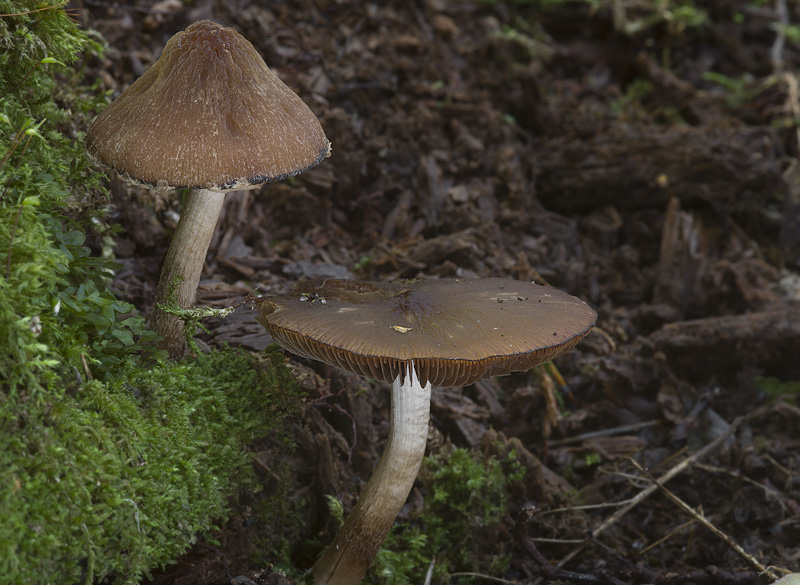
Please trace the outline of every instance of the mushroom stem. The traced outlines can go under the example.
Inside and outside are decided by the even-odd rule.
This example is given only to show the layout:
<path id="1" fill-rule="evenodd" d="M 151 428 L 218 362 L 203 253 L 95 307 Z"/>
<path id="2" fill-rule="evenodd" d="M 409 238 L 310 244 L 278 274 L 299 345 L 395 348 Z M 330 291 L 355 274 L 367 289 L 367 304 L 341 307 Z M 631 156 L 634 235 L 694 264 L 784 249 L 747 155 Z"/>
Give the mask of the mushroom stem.
<path id="1" fill-rule="evenodd" d="M 393 382 L 391 399 L 390 430 L 387 443 L 378 464 L 357 503 L 334 539 L 313 568 L 313 574 L 316 585 L 358 585 L 366 573 L 409 495 L 425 453 L 430 415 L 431 384 L 421 385 L 412 362 L 408 367 L 405 376 L 399 375 Z"/>
<path id="2" fill-rule="evenodd" d="M 204 189 L 194 189 L 189 195 L 174 234 L 164 262 L 156 292 L 156 305 L 151 322 L 153 330 L 162 336 L 161 347 L 167 351 L 171 359 L 180 359 L 185 354 L 185 341 L 183 333 L 183 322 L 176 317 L 158 310 L 158 304 L 167 304 L 170 294 L 170 287 L 176 276 L 183 276 L 182 281 L 178 282 L 174 292 L 177 303 L 181 308 L 188 308 L 194 305 L 198 285 L 208 249 L 224 202 L 225 194 Z"/>

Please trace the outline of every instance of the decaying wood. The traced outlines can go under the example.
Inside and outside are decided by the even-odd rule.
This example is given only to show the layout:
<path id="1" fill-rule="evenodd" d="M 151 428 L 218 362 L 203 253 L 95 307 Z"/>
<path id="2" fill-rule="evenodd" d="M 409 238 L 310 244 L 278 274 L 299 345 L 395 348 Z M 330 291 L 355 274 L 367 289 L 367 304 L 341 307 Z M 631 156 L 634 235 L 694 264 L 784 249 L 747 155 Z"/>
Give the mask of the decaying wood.
<path id="1" fill-rule="evenodd" d="M 699 253 L 698 246 L 700 237 L 699 228 L 692 213 L 681 211 L 679 198 L 672 196 L 667 206 L 661 238 L 660 255 L 653 295 L 654 302 L 684 309 L 688 306 L 691 298 L 696 295 L 698 273 L 705 257 Z"/>
<path id="2" fill-rule="evenodd" d="M 785 309 L 752 313 L 741 315 L 713 317 L 668 324 L 650 336 L 659 350 L 664 353 L 670 366 L 681 376 L 695 375 L 699 372 L 733 375 L 745 367 L 756 368 L 770 375 L 792 379 L 800 375 L 800 360 L 786 358 L 790 356 L 800 356 L 800 307 L 786 307 Z"/>
<path id="3" fill-rule="evenodd" d="M 614 205 L 625 211 L 650 208 L 664 209 L 671 196 L 678 197 L 683 205 L 707 204 L 719 209 L 726 208 L 733 209 L 742 201 L 759 194 L 765 195 L 782 184 L 780 168 L 771 160 L 769 154 L 777 138 L 765 129 L 710 129 L 706 127 L 636 127 L 620 124 L 610 127 L 609 132 L 581 141 L 564 138 L 554 138 L 541 155 L 537 196 L 548 208 L 564 213 L 584 212 L 605 205 Z"/>

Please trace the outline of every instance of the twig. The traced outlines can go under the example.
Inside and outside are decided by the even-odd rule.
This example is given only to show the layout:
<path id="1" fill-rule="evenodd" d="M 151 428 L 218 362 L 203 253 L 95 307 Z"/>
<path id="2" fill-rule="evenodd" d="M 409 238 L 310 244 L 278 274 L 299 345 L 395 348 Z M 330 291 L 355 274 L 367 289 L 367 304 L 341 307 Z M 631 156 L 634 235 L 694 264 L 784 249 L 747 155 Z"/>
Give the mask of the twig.
<path id="1" fill-rule="evenodd" d="M 800 90 L 798 90 L 798 80 L 796 75 L 792 71 L 787 71 L 783 73 L 782 77 L 787 87 L 787 100 L 786 108 L 790 113 L 792 118 L 796 120 L 800 114 Z M 800 128 L 795 127 L 795 135 L 798 145 L 800 145 Z"/>
<path id="2" fill-rule="evenodd" d="M 677 534 L 686 528 L 687 528 L 697 523 L 695 520 L 690 520 L 685 522 L 672 530 L 664 536 L 638 552 L 640 556 L 670 539 L 673 536 Z"/>
<path id="3" fill-rule="evenodd" d="M 19 16 L 31 14 L 38 12 L 49 10 L 53 10 L 61 7 L 68 4 L 68 0 L 65 0 L 56 5 L 49 6 L 42 8 L 34 9 L 26 11 L 14 13 L 10 13 L 0 14 L 0 17 L 4 17 Z"/>
<path id="4" fill-rule="evenodd" d="M 610 502 L 598 504 L 590 504 L 578 506 L 569 506 L 544 510 L 537 514 L 542 516 L 566 512 L 582 510 L 587 510 L 609 508 L 618 508 L 626 505 L 632 501 L 630 500 L 624 500 L 619 502 Z"/>
<path id="5" fill-rule="evenodd" d="M 590 333 L 595 333 L 600 335 L 610 346 L 610 353 L 615 353 L 617 348 L 616 344 L 610 334 L 600 327 L 595 326 Z"/>
<path id="6" fill-rule="evenodd" d="M 328 394 L 317 399 L 309 403 L 311 407 L 318 409 L 324 407 L 331 411 L 341 414 L 350 420 L 353 431 L 353 442 L 348 451 L 348 465 L 350 465 L 355 447 L 357 443 L 357 427 L 355 419 L 346 409 L 337 404 L 332 404 L 326 401 L 326 399 L 337 396 L 332 394 Z"/>
<path id="7" fill-rule="evenodd" d="M 764 491 L 765 494 L 773 497 L 779 499 L 782 494 L 777 490 L 773 488 L 739 473 L 731 470 L 712 465 L 699 463 L 695 466 L 701 470 L 713 473 L 719 473 L 728 475 L 738 480 L 752 485 Z M 772 459 L 767 453 L 764 457 L 768 460 Z"/>
<path id="8" fill-rule="evenodd" d="M 800 418 L 800 408 L 799 408 L 782 400 L 775 405 L 776 409 L 776 412 Z"/>
<path id="9" fill-rule="evenodd" d="M 325 407 L 332 411 L 337 412 L 350 420 L 352 426 L 353 436 L 353 441 L 348 452 L 348 465 L 350 465 L 355 448 L 358 441 L 358 436 L 356 420 L 348 411 L 337 404 L 328 402 L 330 399 L 334 399 L 343 394 L 357 376 L 354 375 L 349 377 L 348 381 L 334 394 L 330 393 L 322 396 L 310 402 L 310 406 L 314 408 Z"/>
<path id="10" fill-rule="evenodd" d="M 657 420 L 652 420 L 633 424 L 620 426 L 586 433 L 574 436 L 550 441 L 550 446 L 554 447 L 574 443 L 580 442 L 587 439 L 617 435 L 658 425 L 661 422 Z"/>
<path id="11" fill-rule="evenodd" d="M 9 173 L 9 184 L 3 187 L 2 195 L 0 193 L 0 199 L 4 199 L 10 185 L 10 179 L 16 174 L 24 159 L 23 155 L 26 151 L 33 135 L 28 134 L 27 138 L 21 151 L 16 165 L 11 173 Z M 4 168 L 6 163 L 10 160 L 12 154 L 14 154 L 22 139 L 20 138 L 17 142 L 17 137 L 21 135 L 22 129 L 15 137 L 14 141 L 4 157 L 0 163 L 0 169 Z"/>
<path id="12" fill-rule="evenodd" d="M 537 506 L 531 506 L 522 510 L 514 524 L 514 532 L 519 545 L 537 564 L 538 573 L 547 580 L 568 580 L 592 583 L 603 583 L 608 581 L 591 575 L 568 571 L 552 564 L 543 556 L 527 533 L 527 525 L 540 510 Z"/>
<path id="13" fill-rule="evenodd" d="M 433 575 L 435 565 L 436 561 L 436 557 L 434 556 L 429 564 L 423 585 L 430 585 Z"/>
<path id="14" fill-rule="evenodd" d="M 776 32 L 776 36 L 770 51 L 770 57 L 774 69 L 779 70 L 783 68 L 783 50 L 786 38 L 786 29 L 789 25 L 789 18 L 787 4 L 786 0 L 776 0 L 776 13 L 779 21 L 774 26 Z"/>
<path id="15" fill-rule="evenodd" d="M 656 488 L 661 490 L 670 499 L 682 509 L 720 538 L 761 573 L 766 575 L 773 580 L 777 579 L 778 575 L 760 563 L 755 557 L 744 550 L 741 546 L 725 533 L 710 522 L 705 517 L 702 513 L 697 511 L 664 486 L 661 481 L 652 476 L 633 459 L 630 459 L 634 466 L 651 480 Z"/>
<path id="16" fill-rule="evenodd" d="M 725 571 L 713 565 L 709 565 L 704 569 L 685 572 L 676 572 L 672 570 L 654 569 L 642 563 L 633 563 L 599 541 L 592 542 L 605 552 L 606 563 L 616 560 L 621 566 L 611 574 L 607 568 L 599 573 L 614 585 L 627 585 L 631 583 L 646 583 L 654 585 L 686 585 L 690 583 L 695 583 L 699 585 L 752 585 L 760 580 L 761 573 L 753 571 L 747 571 L 733 572 Z"/>
<path id="17" fill-rule="evenodd" d="M 734 420 L 725 432 L 698 451 L 662 475 L 658 480 L 659 484 L 664 484 L 687 469 L 694 463 L 714 451 L 726 441 L 737 430 L 741 423 L 761 412 L 761 408 L 747 415 L 741 416 Z M 652 494 L 659 489 L 658 484 L 653 483 L 630 500 L 628 504 L 618 510 L 591 533 L 592 538 L 596 539 L 599 535 Z M 572 551 L 559 561 L 558 566 L 562 567 L 567 563 L 585 547 L 588 541 Z"/>
<path id="18" fill-rule="evenodd" d="M 764 492 L 765 497 L 775 498 L 783 509 L 789 509 L 791 514 L 796 516 L 800 516 L 800 504 L 787 494 L 766 484 L 756 481 L 738 472 L 704 464 L 698 464 L 697 467 L 702 470 L 715 473 L 724 473 L 736 479 L 750 484 L 760 489 Z M 787 482 L 791 483 L 793 477 L 791 470 L 785 468 L 776 461 L 768 453 L 762 456 L 787 475 Z"/>
<path id="19" fill-rule="evenodd" d="M 584 541 L 581 539 L 564 539 L 554 538 L 534 537 L 530 540 L 535 543 L 546 544 L 557 544 L 561 545 L 570 544 L 580 544 Z"/>
<path id="20" fill-rule="evenodd" d="M 504 579 L 488 575 L 478 573 L 470 572 L 459 572 L 448 574 L 448 577 L 465 576 L 470 577 L 474 577 L 497 582 L 506 584 L 511 585 L 518 585 L 518 582 Z"/>
<path id="21" fill-rule="evenodd" d="M 80 356 L 80 360 L 82 364 L 87 380 L 89 381 L 93 380 L 93 377 L 91 372 L 88 366 L 86 358 L 85 353 L 81 352 Z"/>
<path id="22" fill-rule="evenodd" d="M 0 170 L 2 170 L 7 162 L 15 152 L 21 142 L 25 127 L 23 127 L 16 133 L 2 159 L 0 159 Z M 0 100 L 5 95 L 5 94 L 0 96 Z"/>

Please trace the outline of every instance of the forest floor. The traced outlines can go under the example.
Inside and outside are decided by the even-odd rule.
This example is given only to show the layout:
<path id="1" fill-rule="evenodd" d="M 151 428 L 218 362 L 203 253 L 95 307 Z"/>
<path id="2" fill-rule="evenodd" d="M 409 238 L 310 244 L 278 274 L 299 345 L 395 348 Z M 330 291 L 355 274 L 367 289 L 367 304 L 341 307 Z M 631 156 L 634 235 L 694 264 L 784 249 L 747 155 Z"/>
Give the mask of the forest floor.
<path id="1" fill-rule="evenodd" d="M 304 276 L 383 280 L 414 277 L 509 277 L 553 286 L 586 300 L 600 313 L 596 328 L 574 351 L 556 361 L 557 370 L 538 370 L 487 380 L 463 389 L 434 390 L 430 456 L 460 447 L 488 455 L 514 449 L 528 474 L 513 491 L 506 515 L 493 533 L 477 533 L 469 554 L 487 559 L 508 553 L 507 566 L 489 577 L 515 582 L 672 583 L 763 583 L 800 566 L 800 170 L 797 163 L 800 90 L 794 72 L 800 63 L 800 2 L 762 2 L 650 0 L 605 2 L 472 0 L 229 2 L 164 0 L 131 5 L 85 0 L 77 17 L 109 42 L 105 58 L 87 66 L 115 96 L 145 71 L 172 35 L 197 20 L 210 19 L 238 29 L 317 114 L 334 148 L 330 159 L 291 181 L 228 195 L 201 281 L 197 304 L 220 307 L 241 303 L 248 292 L 283 293 Z M 317 554 L 303 543 L 330 540 L 335 530 L 323 496 L 334 493 L 349 511 L 376 462 L 387 432 L 388 390 L 332 368 L 286 355 L 310 403 L 307 420 L 298 425 L 289 499 L 303 520 L 286 534 L 292 564 L 306 570 Z M 120 297 L 149 313 L 162 259 L 181 206 L 174 194 L 152 193 L 111 177 L 117 257 L 122 266 L 113 285 Z M 153 576 L 153 583 L 229 583 L 234 576 L 256 577 L 270 556 L 254 554 L 254 542 L 280 527 L 265 525 L 252 512 L 259 494 L 242 495 L 232 519 L 215 534 L 216 543 L 200 542 L 176 564 Z M 209 321 L 201 340 L 211 348 L 226 343 L 260 352 L 270 341 L 246 303 L 226 319 Z M 273 461 L 267 444 L 255 447 L 257 473 L 269 491 Z M 411 517 L 427 496 L 417 485 L 400 519 Z"/>

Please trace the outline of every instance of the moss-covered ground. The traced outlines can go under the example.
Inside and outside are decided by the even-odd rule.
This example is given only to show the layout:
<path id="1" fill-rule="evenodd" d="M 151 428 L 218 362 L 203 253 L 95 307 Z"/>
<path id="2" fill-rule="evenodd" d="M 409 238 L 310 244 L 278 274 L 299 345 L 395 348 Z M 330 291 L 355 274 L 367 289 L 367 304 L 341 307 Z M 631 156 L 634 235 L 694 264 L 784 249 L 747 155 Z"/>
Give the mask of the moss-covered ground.
<path id="1" fill-rule="evenodd" d="M 108 98 L 83 81 L 81 65 L 102 47 L 78 27 L 60 2 L 0 2 L 0 337 L 0 583 L 88 583 L 105 578 L 114 583 L 133 583 L 156 567 L 175 559 L 201 535 L 206 535 L 229 514 L 230 498 L 252 479 L 251 455 L 245 445 L 267 434 L 290 450 L 285 422 L 293 416 L 296 389 L 282 362 L 232 349 L 198 355 L 181 363 L 169 363 L 151 345 L 155 338 L 131 305 L 118 301 L 108 287 L 116 267 L 107 239 L 113 228 L 102 221 L 109 199 L 85 154 L 80 130 Z"/>

